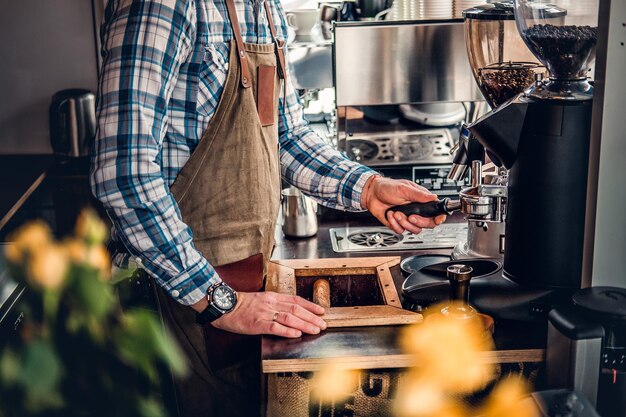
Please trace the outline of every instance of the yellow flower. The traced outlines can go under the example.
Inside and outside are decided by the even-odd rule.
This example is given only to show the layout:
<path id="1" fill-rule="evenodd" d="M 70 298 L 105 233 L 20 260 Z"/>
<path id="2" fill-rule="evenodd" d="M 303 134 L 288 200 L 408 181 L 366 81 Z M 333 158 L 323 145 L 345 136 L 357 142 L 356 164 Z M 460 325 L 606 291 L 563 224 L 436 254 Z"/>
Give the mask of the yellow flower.
<path id="1" fill-rule="evenodd" d="M 68 270 L 68 261 L 67 254 L 61 246 L 51 244 L 32 253 L 32 257 L 29 260 L 27 272 L 27 277 L 36 285 L 48 289 L 56 289 L 62 284 Z"/>
<path id="2" fill-rule="evenodd" d="M 412 376 L 405 378 L 398 388 L 397 398 L 394 404 L 394 409 L 396 417 L 460 417 L 468 415 L 467 410 L 444 393 L 442 389 L 431 381 L 425 378 Z"/>
<path id="3" fill-rule="evenodd" d="M 475 322 L 463 320 L 459 320 L 442 315 L 434 315 L 428 317 L 423 324 L 412 326 L 406 330 L 401 340 L 401 345 L 405 351 L 414 355 L 417 363 L 416 371 L 427 380 L 450 392 L 463 393 L 471 392 L 481 388 L 494 377 L 494 366 L 481 360 L 482 352 L 488 351 L 493 348 L 492 340 L 487 337 L 483 328 Z M 439 307 L 434 307 L 433 311 L 439 311 Z"/>
<path id="4" fill-rule="evenodd" d="M 359 375 L 359 371 L 347 369 L 338 362 L 332 362 L 325 365 L 320 371 L 316 372 L 312 380 L 312 392 L 315 397 L 324 402 L 331 402 L 339 400 L 353 392 L 358 387 Z"/>
<path id="5" fill-rule="evenodd" d="M 41 221 L 33 221 L 23 226 L 10 235 L 7 240 L 12 243 L 6 247 L 5 254 L 8 261 L 12 263 L 21 263 L 24 259 L 26 253 L 32 254 L 47 246 L 51 243 L 51 233 L 49 227 Z"/>
<path id="6" fill-rule="evenodd" d="M 15 244 L 11 243 L 6 245 L 4 251 L 5 257 L 7 261 L 14 264 L 18 264 L 22 262 L 23 253 L 22 248 Z"/>
<path id="7" fill-rule="evenodd" d="M 102 243 L 107 239 L 108 233 L 105 225 L 94 211 L 90 209 L 85 209 L 80 214 L 76 224 L 75 231 L 77 236 L 83 238 L 89 244 L 95 244 Z"/>
<path id="8" fill-rule="evenodd" d="M 487 399 L 480 415 L 487 417 L 537 417 L 541 415 L 539 411 L 532 401 L 524 401 L 523 399 L 530 391 L 529 387 L 527 382 L 521 378 L 512 376 L 500 381 Z"/>
<path id="9" fill-rule="evenodd" d="M 87 247 L 83 241 L 75 239 L 67 239 L 63 245 L 66 250 L 70 260 L 74 263 L 83 263 L 87 258 Z"/>
<path id="10" fill-rule="evenodd" d="M 109 255 L 106 249 L 103 245 L 97 245 L 89 248 L 87 252 L 86 262 L 91 266 L 98 269 L 101 278 L 106 278 L 110 277 L 111 273 L 111 265 Z"/>

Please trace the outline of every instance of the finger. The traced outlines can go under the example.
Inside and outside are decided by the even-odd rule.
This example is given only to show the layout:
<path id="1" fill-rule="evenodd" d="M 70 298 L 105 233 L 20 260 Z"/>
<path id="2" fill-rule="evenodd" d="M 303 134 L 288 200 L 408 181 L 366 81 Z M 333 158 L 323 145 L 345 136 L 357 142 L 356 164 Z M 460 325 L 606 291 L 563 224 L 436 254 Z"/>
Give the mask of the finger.
<path id="1" fill-rule="evenodd" d="M 278 301 L 287 303 L 296 304 L 313 313 L 321 316 L 325 312 L 324 308 L 299 296 L 293 296 L 281 294 L 282 298 L 281 296 Z"/>
<path id="2" fill-rule="evenodd" d="M 267 334 L 284 337 L 291 338 L 297 338 L 302 336 L 302 332 L 299 330 L 285 326 L 276 321 L 264 321 L 262 326 L 262 330 L 263 334 Z"/>
<path id="3" fill-rule="evenodd" d="M 412 215 L 408 217 L 408 221 L 412 224 L 418 227 L 423 228 L 433 228 L 437 225 L 436 222 L 436 218 L 430 218 L 424 217 L 417 215 Z"/>
<path id="4" fill-rule="evenodd" d="M 428 189 L 412 181 L 408 180 L 404 179 L 406 180 L 400 180 L 403 182 L 408 185 L 418 189 L 419 190 L 420 190 L 427 193 L 432 193 Z"/>
<path id="5" fill-rule="evenodd" d="M 439 225 L 445 222 L 447 217 L 446 215 L 440 215 L 435 218 L 435 222 L 438 226 Z"/>
<path id="6" fill-rule="evenodd" d="M 284 311 L 277 313 L 275 321 L 281 324 L 286 327 L 293 329 L 296 329 L 304 333 L 311 334 L 320 334 L 321 328 L 306 321 L 301 319 L 290 313 Z"/>
<path id="7" fill-rule="evenodd" d="M 325 321 L 318 316 L 309 311 L 302 307 L 296 304 L 290 303 L 279 303 L 276 310 L 289 313 L 302 320 L 315 326 L 320 329 L 326 329 L 327 325 Z"/>
<path id="8" fill-rule="evenodd" d="M 423 203 L 437 200 L 438 196 L 432 193 L 427 190 L 423 190 L 419 188 L 414 187 L 403 184 L 402 190 L 405 198 L 409 201 L 421 202 Z"/>
<path id="9" fill-rule="evenodd" d="M 403 234 L 404 230 L 399 224 L 395 217 L 395 215 L 399 212 L 397 212 L 391 211 L 387 212 L 386 217 L 388 221 L 389 222 L 388 227 L 398 234 Z"/>
<path id="10" fill-rule="evenodd" d="M 414 234 L 418 234 L 421 232 L 421 228 L 410 222 L 406 216 L 406 215 L 400 212 L 396 212 L 394 216 L 400 226 Z"/>

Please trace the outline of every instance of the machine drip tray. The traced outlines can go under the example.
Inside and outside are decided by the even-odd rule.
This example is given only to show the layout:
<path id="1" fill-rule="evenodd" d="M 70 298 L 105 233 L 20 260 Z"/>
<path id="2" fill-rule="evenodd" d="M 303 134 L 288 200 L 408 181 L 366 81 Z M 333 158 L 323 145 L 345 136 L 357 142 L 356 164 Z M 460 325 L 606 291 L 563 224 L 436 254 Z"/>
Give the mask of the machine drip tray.
<path id="1" fill-rule="evenodd" d="M 443 224 L 434 229 L 424 229 L 418 236 L 408 232 L 397 234 L 385 227 L 331 228 L 330 234 L 333 250 L 340 253 L 346 252 L 387 251 L 398 251 L 424 249 L 433 249 L 452 248 L 459 242 L 467 239 L 467 223 L 452 223 L 450 224 Z"/>

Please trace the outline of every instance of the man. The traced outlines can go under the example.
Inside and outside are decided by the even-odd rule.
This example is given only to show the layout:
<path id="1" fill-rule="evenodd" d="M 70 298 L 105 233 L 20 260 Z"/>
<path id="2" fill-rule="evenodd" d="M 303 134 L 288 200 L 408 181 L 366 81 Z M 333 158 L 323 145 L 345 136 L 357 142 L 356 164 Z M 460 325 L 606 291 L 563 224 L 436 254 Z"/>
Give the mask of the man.
<path id="1" fill-rule="evenodd" d="M 113 262 L 123 265 L 130 256 L 154 280 L 161 316 L 188 356 L 193 374 L 176 386 L 182 415 L 253 415 L 259 411 L 258 339 L 248 335 L 268 334 L 298 338 L 302 333 L 315 334 L 325 329 L 322 308 L 301 298 L 262 292 L 264 272 L 272 251 L 281 177 L 327 206 L 343 210 L 367 210 L 399 234 L 405 230 L 415 233 L 444 221 L 392 213 L 385 217 L 386 210 L 393 205 L 436 200 L 435 196 L 409 181 L 385 179 L 367 168 L 344 158 L 340 153 L 325 144 L 307 127 L 298 97 L 289 81 L 281 39 L 288 37 L 284 15 L 278 0 L 109 0 L 102 29 L 102 68 L 98 100 L 98 128 L 91 178 L 94 194 L 103 202 L 114 224 L 113 239 L 120 249 Z"/>

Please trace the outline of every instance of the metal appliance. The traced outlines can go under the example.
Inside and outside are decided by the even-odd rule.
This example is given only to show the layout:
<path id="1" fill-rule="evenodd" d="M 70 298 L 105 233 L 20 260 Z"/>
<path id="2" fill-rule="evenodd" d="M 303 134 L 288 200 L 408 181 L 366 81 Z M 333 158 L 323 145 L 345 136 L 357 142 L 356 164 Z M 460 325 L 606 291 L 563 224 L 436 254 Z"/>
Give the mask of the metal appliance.
<path id="1" fill-rule="evenodd" d="M 19 300 L 25 296 L 26 289 L 24 285 L 16 282 L 9 276 L 9 272 L 3 256 L 0 256 L 0 343 L 7 344 L 15 342 L 19 337 L 19 332 L 25 316 L 25 311 L 19 307 Z M 0 251 L 4 252 L 6 246 L 12 243 L 0 243 Z"/>
<path id="2" fill-rule="evenodd" d="M 475 102 L 482 101 L 479 90 L 471 81 L 471 77 L 463 46 L 463 26 L 460 22 L 443 20 L 394 22 L 382 21 L 352 22 L 337 22 L 334 27 L 333 59 L 337 114 L 337 147 L 350 157 L 391 177 L 409 179 L 431 190 L 448 195 L 457 195 L 462 186 L 467 185 L 467 180 L 446 181 L 447 174 L 452 164 L 451 150 L 458 140 L 458 127 L 467 115 L 466 107 L 476 107 Z"/>
<path id="3" fill-rule="evenodd" d="M 515 24 L 515 15 L 512 1 L 477 6 L 464 11 L 465 35 L 467 53 L 474 78 L 487 102 L 494 109 L 521 92 L 534 82 L 535 76 L 544 72 L 545 68 L 539 65 L 520 37 Z M 453 259 L 484 258 L 500 258 L 504 255 L 505 241 L 505 230 L 508 171 L 497 168 L 488 174 L 478 165 L 471 170 L 473 190 L 464 190 L 461 194 L 461 200 L 469 198 L 482 200 L 492 203 L 490 207 L 495 211 L 491 217 L 496 220 L 485 221 L 482 217 L 468 216 L 468 239 L 454 248 L 452 255 Z M 467 169 L 474 161 L 485 162 L 485 150 L 464 126 L 461 133 L 449 179 L 458 180 L 466 175 Z"/>
<path id="4" fill-rule="evenodd" d="M 546 360 L 547 383 L 549 388 L 563 388 L 574 389 L 582 393 L 595 406 L 602 417 L 626 417 L 626 289 L 613 287 L 590 287 L 574 293 L 571 305 L 561 306 L 551 311 L 549 317 Z"/>
<path id="5" fill-rule="evenodd" d="M 453 223 L 449 224 L 443 224 L 434 229 L 424 229 L 418 236 L 408 232 L 398 234 L 385 227 L 356 227 L 334 228 L 330 229 L 330 234 L 333 251 L 341 253 L 345 252 L 394 251 L 451 248 L 466 236 L 467 226 L 462 223 Z"/>
<path id="6" fill-rule="evenodd" d="M 525 46 L 517 31 L 514 22 L 513 4 L 505 2 L 483 5 L 464 11 L 467 52 L 475 79 L 488 103 L 494 108 L 522 91 L 534 81 L 535 75 L 543 72 L 543 67 L 532 61 L 531 53 Z M 472 176 L 472 187 L 461 191 L 460 196 L 460 205 L 464 213 L 468 215 L 468 239 L 454 248 L 452 255 L 453 259 L 484 258 L 500 258 L 504 251 L 504 222 L 506 218 L 507 178 L 507 170 L 497 170 L 489 175 L 484 175 L 481 164 L 485 160 L 483 148 L 475 140 L 467 129 L 463 127 L 451 170 L 447 179 L 456 182 L 465 177 L 469 164 L 473 163 Z M 414 211 L 412 207 L 397 208 L 409 214 Z"/>
<path id="7" fill-rule="evenodd" d="M 287 236 L 292 237 L 310 237 L 315 235 L 318 229 L 317 212 L 317 204 L 310 198 L 301 193 L 300 190 L 294 187 L 290 187 L 282 190 L 281 195 L 282 199 L 281 208 L 282 213 L 281 220 L 283 233 Z"/>
<path id="8" fill-rule="evenodd" d="M 577 392 L 565 389 L 554 389 L 534 392 L 522 400 L 520 407 L 524 409 L 535 409 L 537 413 L 533 414 L 537 417 L 563 417 L 567 416 L 578 417 L 601 417 L 586 397 Z"/>
<path id="9" fill-rule="evenodd" d="M 519 284 L 531 288 L 564 289 L 578 289 L 581 284 L 589 145 L 593 91 L 587 77 L 594 54 L 597 35 L 597 1 L 579 1 L 596 10 L 581 17 L 574 8 L 566 10 L 571 1 L 555 0 L 552 5 L 539 4 L 528 0 L 515 0 L 515 16 L 518 30 L 528 47 L 549 72 L 549 77 L 544 81 L 539 75 L 532 87 L 471 124 L 469 130 L 496 160 L 509 170 L 504 265 L 505 276 Z"/>
<path id="10" fill-rule="evenodd" d="M 95 104 L 95 96 L 90 90 L 76 89 L 58 91 L 52 98 L 49 110 L 50 140 L 55 156 L 75 158 L 89 156 L 94 141 L 96 129 Z"/>

